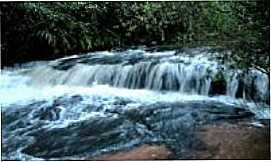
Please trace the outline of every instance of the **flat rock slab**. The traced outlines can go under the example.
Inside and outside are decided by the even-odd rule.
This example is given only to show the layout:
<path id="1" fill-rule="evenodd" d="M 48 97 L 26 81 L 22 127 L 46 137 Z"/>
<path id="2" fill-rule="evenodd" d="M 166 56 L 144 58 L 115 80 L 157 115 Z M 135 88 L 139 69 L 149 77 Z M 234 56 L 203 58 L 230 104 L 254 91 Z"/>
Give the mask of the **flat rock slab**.
<path id="1" fill-rule="evenodd" d="M 261 127 L 256 127 L 252 124 L 249 124 L 246 122 L 230 124 L 232 123 L 222 123 L 211 125 L 207 125 L 203 127 L 198 131 L 197 136 L 203 143 L 205 145 L 203 151 L 202 149 L 193 151 L 189 156 L 189 159 L 270 159 L 270 124 L 268 123 L 261 125 Z M 150 145 L 144 144 L 131 150 L 121 151 L 115 153 L 103 155 L 97 158 L 91 160 L 155 160 L 176 159 L 171 155 L 175 154 L 165 145 Z"/>
<path id="2" fill-rule="evenodd" d="M 233 124 L 225 123 L 219 123 L 221 124 L 209 125 L 203 127 L 198 134 L 198 136 L 206 145 L 206 150 L 201 151 L 194 154 L 193 159 L 270 159 L 270 124 L 268 123 L 259 127 L 255 127 L 254 125 L 246 123 L 238 123 Z"/>

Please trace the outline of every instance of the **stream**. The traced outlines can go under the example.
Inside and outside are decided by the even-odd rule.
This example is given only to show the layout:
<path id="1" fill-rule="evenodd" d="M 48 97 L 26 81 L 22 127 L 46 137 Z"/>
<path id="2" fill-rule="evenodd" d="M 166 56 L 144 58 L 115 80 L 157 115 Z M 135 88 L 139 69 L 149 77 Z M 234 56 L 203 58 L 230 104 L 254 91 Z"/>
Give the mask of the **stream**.
<path id="1" fill-rule="evenodd" d="M 220 62 L 221 54 L 208 48 L 196 48 L 183 50 L 161 51 L 151 51 L 139 48 L 112 52 L 107 51 L 95 52 L 82 55 L 76 55 L 49 61 L 38 61 L 26 63 L 12 68 L 6 68 L 1 71 L 0 84 L 2 131 L 2 160 L 81 160 L 90 159 L 105 154 L 123 150 L 128 150 L 143 144 L 165 144 L 173 153 L 170 159 L 189 159 L 195 150 L 201 149 L 204 145 L 196 134 L 197 130 L 205 125 L 217 123 L 233 123 L 242 120 L 252 123 L 259 122 L 270 118 L 269 97 L 269 83 L 268 76 L 255 69 L 251 69 L 247 71 L 232 69 L 227 65 Z"/>

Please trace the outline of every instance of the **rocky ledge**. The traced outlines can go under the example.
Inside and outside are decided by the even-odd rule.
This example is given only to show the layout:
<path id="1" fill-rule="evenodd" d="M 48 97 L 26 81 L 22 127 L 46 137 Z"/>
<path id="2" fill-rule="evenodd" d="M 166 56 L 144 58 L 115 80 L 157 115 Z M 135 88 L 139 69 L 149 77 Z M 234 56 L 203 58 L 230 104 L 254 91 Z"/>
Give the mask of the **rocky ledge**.
<path id="1" fill-rule="evenodd" d="M 198 138 L 202 141 L 205 146 L 199 146 L 201 149 L 193 151 L 189 157 L 192 159 L 270 159 L 270 125 L 269 121 L 265 121 L 257 123 L 239 122 L 238 124 L 234 123 L 220 123 L 211 125 L 207 125 L 200 128 L 196 134 Z M 145 144 L 135 148 L 131 150 L 121 151 L 115 153 L 103 155 L 94 160 L 155 160 L 174 159 L 174 152 L 165 145 L 151 145 Z"/>

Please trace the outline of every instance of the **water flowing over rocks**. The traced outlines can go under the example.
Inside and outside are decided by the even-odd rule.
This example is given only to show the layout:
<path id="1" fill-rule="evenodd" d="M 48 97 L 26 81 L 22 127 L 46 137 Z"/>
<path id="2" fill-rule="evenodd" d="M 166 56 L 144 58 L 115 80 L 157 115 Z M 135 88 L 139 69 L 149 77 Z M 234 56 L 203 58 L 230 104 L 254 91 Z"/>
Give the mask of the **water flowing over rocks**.
<path id="1" fill-rule="evenodd" d="M 269 87 L 268 76 L 254 69 L 247 71 L 235 70 L 219 63 L 220 54 L 204 48 L 191 50 L 187 53 L 178 53 L 178 51 L 157 52 L 153 53 L 140 50 L 130 50 L 122 52 L 117 52 L 113 53 L 107 52 L 103 52 L 91 53 L 87 55 L 77 56 L 56 60 L 42 66 L 38 66 L 27 74 L 38 84 L 47 84 L 60 85 L 58 84 L 71 85 L 90 86 L 94 83 L 101 84 L 106 84 L 117 87 L 121 87 L 133 89 L 144 89 L 178 91 L 181 93 L 207 95 L 225 95 L 259 101 L 267 101 L 269 98 Z"/>
<path id="2" fill-rule="evenodd" d="M 4 97 L 0 100 L 2 113 L 2 160 L 66 160 L 121 159 L 122 153 L 127 154 L 127 159 L 207 159 L 246 158 L 246 154 L 239 155 L 230 153 L 231 148 L 229 143 L 236 143 L 241 142 L 237 150 L 249 149 L 252 144 L 250 140 L 260 141 L 253 157 L 248 155 L 248 159 L 268 157 L 266 149 L 271 149 L 261 143 L 270 141 L 267 137 L 270 127 L 266 122 L 270 117 L 270 109 L 268 103 L 269 93 L 268 76 L 254 69 L 246 71 L 231 69 L 220 63 L 218 58 L 219 54 L 205 48 L 199 48 L 180 51 L 151 52 L 140 49 L 115 52 L 97 52 L 44 62 L 32 62 L 13 69 L 3 69 L 1 76 L 1 83 L 0 94 Z M 210 137 L 215 136 L 216 130 L 221 132 L 212 142 Z M 212 149 L 217 147 L 223 152 L 217 152 Z M 217 145 L 222 137 L 223 146 Z M 248 134 L 243 143 L 243 134 Z M 241 131 L 239 135 L 234 125 Z M 144 157 L 137 157 L 142 153 Z M 151 158 L 148 154 L 154 154 Z M 255 153 L 260 151 L 264 154 Z M 259 136 L 255 135 L 259 132 Z"/>

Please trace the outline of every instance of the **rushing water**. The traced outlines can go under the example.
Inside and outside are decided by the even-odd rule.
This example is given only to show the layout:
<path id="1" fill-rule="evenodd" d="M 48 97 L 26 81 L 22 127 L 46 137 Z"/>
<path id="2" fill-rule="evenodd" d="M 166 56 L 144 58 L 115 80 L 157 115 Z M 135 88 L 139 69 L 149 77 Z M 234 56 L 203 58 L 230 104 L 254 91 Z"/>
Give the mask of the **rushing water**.
<path id="1" fill-rule="evenodd" d="M 69 57 L 51 61 L 35 62 L 25 64 L 19 67 L 2 70 L 0 79 L 1 83 L 0 92 L 1 96 L 2 124 L 2 160 L 38 160 L 47 159 L 66 160 L 73 159 L 77 160 L 95 157 L 103 153 L 129 148 L 144 143 L 165 143 L 173 149 L 183 151 L 175 153 L 177 158 L 188 158 L 187 153 L 194 149 L 193 145 L 197 140 L 193 135 L 193 130 L 199 125 L 225 120 L 242 118 L 265 119 L 270 119 L 268 104 L 269 94 L 268 76 L 254 69 L 247 71 L 230 69 L 225 65 L 221 65 L 218 58 L 219 53 L 214 53 L 207 49 L 192 49 L 185 51 L 148 52 L 143 50 L 129 50 L 121 52 L 99 52 Z"/>

